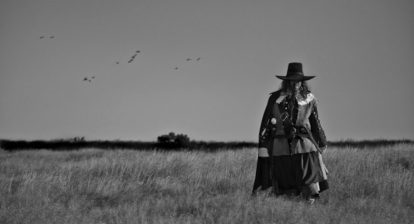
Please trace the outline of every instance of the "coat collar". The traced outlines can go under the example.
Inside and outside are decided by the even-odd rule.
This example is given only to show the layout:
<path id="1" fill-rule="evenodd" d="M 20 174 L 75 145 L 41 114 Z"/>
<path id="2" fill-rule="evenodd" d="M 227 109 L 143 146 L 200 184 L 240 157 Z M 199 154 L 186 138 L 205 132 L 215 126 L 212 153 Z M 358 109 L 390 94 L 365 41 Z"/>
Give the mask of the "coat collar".
<path id="1" fill-rule="evenodd" d="M 296 99 L 299 105 L 303 106 L 304 105 L 308 104 L 313 100 L 315 99 L 314 95 L 312 93 L 308 93 L 306 97 L 307 98 L 305 98 L 300 95 L 296 95 Z M 280 92 L 280 94 L 276 100 L 276 103 L 279 104 L 289 95 L 283 92 Z"/>

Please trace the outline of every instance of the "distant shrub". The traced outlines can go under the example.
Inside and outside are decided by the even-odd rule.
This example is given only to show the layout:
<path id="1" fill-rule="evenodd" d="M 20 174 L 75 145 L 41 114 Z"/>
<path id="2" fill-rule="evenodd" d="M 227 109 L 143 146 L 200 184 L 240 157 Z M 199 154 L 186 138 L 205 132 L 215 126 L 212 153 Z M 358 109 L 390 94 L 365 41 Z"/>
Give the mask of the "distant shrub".
<path id="1" fill-rule="evenodd" d="M 189 148 L 190 146 L 190 139 L 187 135 L 183 134 L 176 134 L 173 132 L 168 133 L 170 134 L 162 135 L 157 137 L 157 146 L 160 148 L 174 149 L 183 148 Z"/>

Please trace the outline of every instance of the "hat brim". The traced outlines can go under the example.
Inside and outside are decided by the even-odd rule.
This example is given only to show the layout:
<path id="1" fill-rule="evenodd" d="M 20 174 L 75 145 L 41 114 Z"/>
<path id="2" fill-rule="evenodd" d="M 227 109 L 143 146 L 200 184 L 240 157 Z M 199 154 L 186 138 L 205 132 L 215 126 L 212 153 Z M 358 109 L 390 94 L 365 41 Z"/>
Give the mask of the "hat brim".
<path id="1" fill-rule="evenodd" d="M 309 80 L 314 78 L 316 76 L 309 76 L 297 75 L 281 76 L 276 75 L 276 77 L 283 80 L 292 81 L 304 81 Z"/>

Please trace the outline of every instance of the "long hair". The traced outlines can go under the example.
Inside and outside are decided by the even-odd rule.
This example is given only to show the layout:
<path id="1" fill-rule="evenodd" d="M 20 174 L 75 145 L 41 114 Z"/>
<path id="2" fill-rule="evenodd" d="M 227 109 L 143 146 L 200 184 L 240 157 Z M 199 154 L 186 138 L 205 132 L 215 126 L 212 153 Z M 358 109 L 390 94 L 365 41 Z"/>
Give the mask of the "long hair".
<path id="1" fill-rule="evenodd" d="M 294 89 L 292 88 L 293 86 L 291 85 L 289 80 L 283 80 L 281 84 L 281 86 L 279 90 L 286 93 L 293 93 Z M 310 88 L 306 81 L 301 81 L 301 86 L 299 90 L 300 95 L 305 98 L 307 97 L 307 94 L 311 92 Z"/>

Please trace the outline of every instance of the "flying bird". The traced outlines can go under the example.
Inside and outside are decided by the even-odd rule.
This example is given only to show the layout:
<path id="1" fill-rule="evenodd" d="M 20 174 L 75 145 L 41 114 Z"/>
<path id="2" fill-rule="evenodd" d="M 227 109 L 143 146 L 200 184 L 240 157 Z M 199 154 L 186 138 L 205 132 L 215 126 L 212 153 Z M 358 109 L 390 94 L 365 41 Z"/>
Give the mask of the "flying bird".
<path id="1" fill-rule="evenodd" d="M 85 77 L 84 76 L 83 81 L 88 82 L 92 82 L 92 79 L 95 79 L 95 76 L 90 76 L 92 77 Z"/>
<path id="2" fill-rule="evenodd" d="M 191 58 L 187 58 L 186 61 L 191 61 L 192 59 Z"/>
<path id="3" fill-rule="evenodd" d="M 119 60 L 118 62 L 117 60 L 116 64 L 120 64 Z"/>
<path id="4" fill-rule="evenodd" d="M 45 36 L 40 36 L 40 39 L 43 39 L 44 37 Z"/>
<path id="5" fill-rule="evenodd" d="M 199 57 L 195 60 L 200 61 L 201 57 Z"/>
<path id="6" fill-rule="evenodd" d="M 137 53 L 135 53 L 135 54 L 131 56 L 130 61 L 129 59 L 128 63 L 132 63 L 137 55 Z M 137 52 L 138 52 L 138 51 L 137 50 Z"/>
<path id="7" fill-rule="evenodd" d="M 51 36 L 48 38 L 53 39 L 55 38 L 55 36 Z"/>
<path id="8" fill-rule="evenodd" d="M 173 69 L 177 70 L 180 68 L 176 67 Z"/>

